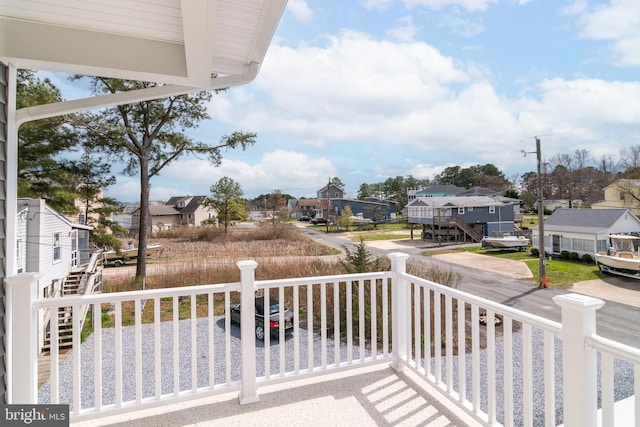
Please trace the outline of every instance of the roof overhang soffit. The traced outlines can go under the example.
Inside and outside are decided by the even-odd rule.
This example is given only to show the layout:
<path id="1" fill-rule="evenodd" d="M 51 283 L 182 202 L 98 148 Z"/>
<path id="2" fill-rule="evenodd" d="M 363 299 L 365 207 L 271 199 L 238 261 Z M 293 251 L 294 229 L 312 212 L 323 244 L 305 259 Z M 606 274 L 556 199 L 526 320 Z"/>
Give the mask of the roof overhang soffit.
<path id="1" fill-rule="evenodd" d="M 255 78 L 286 4 L 286 0 L 265 0 L 261 5 L 260 12 L 248 19 L 242 15 L 244 4 L 213 0 L 180 0 L 183 43 L 131 36 L 89 29 L 81 29 L 39 20 L 0 15 L 0 61 L 11 64 L 17 68 L 44 70 L 135 80 L 159 82 L 165 85 L 146 90 L 91 98 L 35 107 L 17 112 L 18 123 L 80 111 L 139 101 L 179 95 L 200 90 L 210 90 L 248 83 Z M 246 39 L 241 44 L 220 29 L 223 25 L 240 26 Z"/>
<path id="2" fill-rule="evenodd" d="M 166 85 L 137 90 L 118 93 L 50 104 L 46 104 L 17 110 L 16 119 L 18 126 L 26 122 L 36 120 L 100 108 L 109 107 L 143 101 L 181 95 L 201 90 L 214 90 L 249 83 L 258 75 L 259 64 L 253 62 L 247 72 L 243 74 L 210 79 L 210 84 L 203 88 L 173 85 Z"/>

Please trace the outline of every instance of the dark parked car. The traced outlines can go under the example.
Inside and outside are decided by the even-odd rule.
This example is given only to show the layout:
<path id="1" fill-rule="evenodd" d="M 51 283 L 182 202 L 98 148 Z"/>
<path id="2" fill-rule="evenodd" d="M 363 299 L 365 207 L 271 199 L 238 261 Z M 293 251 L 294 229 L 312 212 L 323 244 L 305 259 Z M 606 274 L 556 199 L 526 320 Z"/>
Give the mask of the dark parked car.
<path id="1" fill-rule="evenodd" d="M 311 221 L 311 218 L 308 216 L 302 216 L 298 219 L 300 220 L 298 221 L 307 222 Z"/>
<path id="2" fill-rule="evenodd" d="M 264 326 L 264 296 L 255 297 L 255 334 L 258 339 L 263 340 L 265 335 Z M 280 325 L 279 324 L 281 306 L 276 299 L 271 298 L 269 302 L 269 323 L 271 336 L 275 337 L 279 336 Z M 284 310 L 284 322 L 285 334 L 289 332 L 293 329 L 293 313 L 285 307 Z M 230 306 L 231 320 L 232 322 L 240 324 L 241 318 L 241 308 L 240 304 L 233 304 Z"/>
<path id="3" fill-rule="evenodd" d="M 326 218 L 313 218 L 311 221 L 312 224 L 327 224 L 327 222 L 328 222 Z"/>

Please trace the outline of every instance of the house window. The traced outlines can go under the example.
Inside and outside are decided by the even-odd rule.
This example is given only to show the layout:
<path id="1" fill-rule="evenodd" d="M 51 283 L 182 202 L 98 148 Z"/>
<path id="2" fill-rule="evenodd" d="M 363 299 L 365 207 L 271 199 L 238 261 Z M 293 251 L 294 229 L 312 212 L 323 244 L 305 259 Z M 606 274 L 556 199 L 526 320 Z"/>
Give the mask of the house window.
<path id="1" fill-rule="evenodd" d="M 54 233 L 53 236 L 53 261 L 56 262 L 61 260 L 61 233 Z"/>
<path id="2" fill-rule="evenodd" d="M 573 239 L 573 244 L 572 249 L 573 249 L 577 251 L 582 251 L 583 249 L 583 239 Z"/>
<path id="3" fill-rule="evenodd" d="M 469 212 L 473 211 L 473 207 L 467 207 L 467 211 Z"/>
<path id="4" fill-rule="evenodd" d="M 17 273 L 22 273 L 23 271 L 22 262 L 23 242 L 24 241 L 18 240 L 17 241 L 16 251 L 17 257 L 16 263 L 17 267 Z"/>
<path id="5" fill-rule="evenodd" d="M 490 214 L 494 214 L 496 210 L 495 207 L 496 206 L 489 206 L 489 212 Z"/>
<path id="6" fill-rule="evenodd" d="M 458 214 L 462 214 L 461 215 L 465 213 L 465 208 L 463 207 L 458 207 Z"/>
<path id="7" fill-rule="evenodd" d="M 625 192 L 620 192 L 620 201 L 624 201 L 625 199 Z"/>

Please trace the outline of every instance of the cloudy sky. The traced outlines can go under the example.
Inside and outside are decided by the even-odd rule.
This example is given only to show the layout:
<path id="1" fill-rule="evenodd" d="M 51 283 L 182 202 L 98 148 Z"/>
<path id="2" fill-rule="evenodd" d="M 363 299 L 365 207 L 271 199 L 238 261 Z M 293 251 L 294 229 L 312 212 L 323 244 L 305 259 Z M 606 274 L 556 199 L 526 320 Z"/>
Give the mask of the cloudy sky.
<path id="1" fill-rule="evenodd" d="M 234 129 L 258 133 L 257 144 L 246 151 L 226 152 L 221 166 L 216 168 L 204 161 L 184 156 L 152 181 L 152 199 L 165 200 L 174 195 L 209 194 L 209 186 L 225 175 L 239 182 L 247 198 L 277 190 L 299 197 L 310 197 L 332 177 L 338 176 L 346 185 L 347 194 L 355 194 L 362 183 L 382 182 L 390 177 L 413 175 L 418 178 L 432 178 L 448 166 L 493 163 L 508 176 L 536 170 L 535 153 L 523 157 L 520 150 L 535 151 L 535 136 L 541 138 L 543 158 L 587 148 L 595 160 L 606 154 L 617 159 L 622 148 L 640 144 L 640 0 L 352 0 L 346 1 L 290 0 L 256 80 L 247 86 L 236 87 L 214 97 L 208 108 L 213 120 L 202 124 L 193 136 L 214 143 Z M 121 178 L 107 193 L 123 201 L 136 201 L 139 193 L 137 178 Z"/>

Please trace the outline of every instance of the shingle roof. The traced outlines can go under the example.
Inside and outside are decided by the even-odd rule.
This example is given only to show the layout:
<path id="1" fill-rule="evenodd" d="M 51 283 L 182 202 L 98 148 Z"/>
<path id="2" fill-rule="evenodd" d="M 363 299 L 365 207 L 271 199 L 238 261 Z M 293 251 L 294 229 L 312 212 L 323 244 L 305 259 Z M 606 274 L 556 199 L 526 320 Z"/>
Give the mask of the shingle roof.
<path id="1" fill-rule="evenodd" d="M 465 196 L 493 196 L 497 194 L 498 194 L 499 196 L 500 192 L 486 188 L 477 186 L 461 192 L 458 192 L 456 195 L 460 197 Z"/>
<path id="2" fill-rule="evenodd" d="M 152 216 L 165 215 L 175 215 L 179 214 L 179 211 L 174 208 L 173 206 L 161 205 L 152 205 L 150 206 L 149 207 L 149 212 Z"/>
<path id="3" fill-rule="evenodd" d="M 454 207 L 473 207 L 496 206 L 500 206 L 504 204 L 490 197 L 482 196 L 454 197 L 418 197 L 408 205 L 411 206 L 429 206 L 434 208 L 447 206 Z"/>
<path id="4" fill-rule="evenodd" d="M 628 209 L 558 209 L 543 222 L 547 230 L 557 230 L 591 232 L 606 230 L 614 225 L 620 218 L 626 214 L 634 216 Z"/>
<path id="5" fill-rule="evenodd" d="M 465 188 L 452 185 L 429 185 L 418 191 L 418 194 L 437 194 L 441 193 L 452 194 L 457 194 L 461 192 L 465 191 Z"/>
<path id="6" fill-rule="evenodd" d="M 196 212 L 201 205 L 200 201 L 206 198 L 206 196 L 193 196 L 193 197 L 186 206 L 182 209 L 181 210 L 182 213 L 189 213 Z"/>

